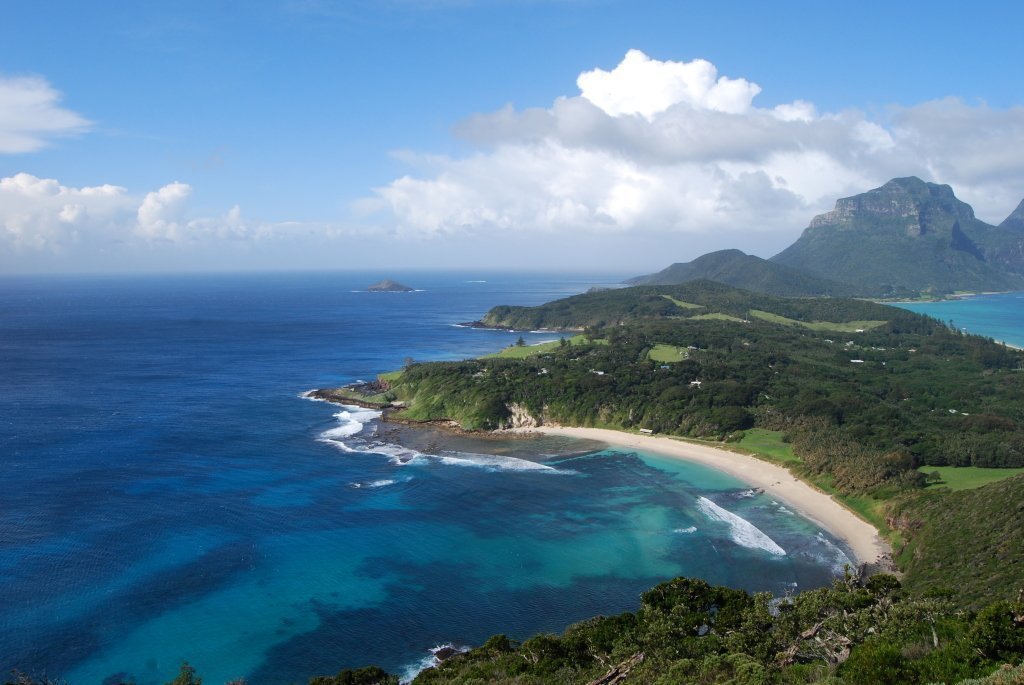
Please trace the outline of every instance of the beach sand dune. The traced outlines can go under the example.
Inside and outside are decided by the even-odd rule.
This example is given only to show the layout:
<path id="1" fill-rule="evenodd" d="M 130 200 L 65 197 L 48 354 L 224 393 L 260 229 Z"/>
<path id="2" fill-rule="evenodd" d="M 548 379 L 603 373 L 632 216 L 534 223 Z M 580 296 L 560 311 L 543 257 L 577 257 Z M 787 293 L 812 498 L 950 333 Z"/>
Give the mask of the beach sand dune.
<path id="1" fill-rule="evenodd" d="M 884 563 L 891 553 L 891 548 L 874 527 L 827 494 L 802 481 L 780 466 L 746 455 L 718 448 L 658 436 L 640 435 L 607 429 L 540 426 L 513 430 L 525 433 L 533 432 L 600 441 L 615 447 L 623 447 L 698 463 L 729 474 L 755 487 L 763 488 L 765 492 L 785 503 L 827 531 L 846 542 L 860 564 Z"/>

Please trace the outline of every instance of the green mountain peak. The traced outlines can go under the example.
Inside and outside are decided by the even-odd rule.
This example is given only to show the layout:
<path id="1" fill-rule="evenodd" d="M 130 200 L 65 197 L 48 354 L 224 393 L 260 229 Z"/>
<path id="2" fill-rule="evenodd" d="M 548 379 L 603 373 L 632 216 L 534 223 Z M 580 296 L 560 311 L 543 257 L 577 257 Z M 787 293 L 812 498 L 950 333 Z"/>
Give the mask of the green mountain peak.
<path id="1" fill-rule="evenodd" d="M 853 294 L 853 289 L 848 286 L 751 255 L 746 254 L 738 249 L 726 249 L 702 255 L 690 262 L 676 263 L 657 273 L 626 280 L 628 285 L 673 285 L 703 280 L 707 280 L 751 291 L 781 296 L 797 297 Z"/>
<path id="2" fill-rule="evenodd" d="M 911 291 L 1006 290 L 1024 286 L 1024 240 L 977 219 L 971 206 L 957 199 L 950 186 L 930 183 L 915 177 L 893 179 L 880 187 L 855 196 L 839 199 L 832 211 L 816 216 L 798 240 L 770 261 L 853 285 L 862 293 L 881 295 Z"/>

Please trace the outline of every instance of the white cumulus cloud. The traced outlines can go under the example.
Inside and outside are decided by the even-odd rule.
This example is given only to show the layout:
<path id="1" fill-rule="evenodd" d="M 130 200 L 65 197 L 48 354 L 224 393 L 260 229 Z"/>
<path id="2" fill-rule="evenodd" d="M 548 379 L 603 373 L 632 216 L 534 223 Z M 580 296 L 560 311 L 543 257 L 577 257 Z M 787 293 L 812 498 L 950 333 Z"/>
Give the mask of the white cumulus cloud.
<path id="1" fill-rule="evenodd" d="M 118 222 L 133 209 L 134 201 L 121 186 L 107 185 L 77 188 L 65 186 L 53 179 L 42 179 L 23 172 L 0 180 L 0 236 L 17 249 L 59 249 L 83 240 L 83 234 L 106 233 L 116 229 Z"/>
<path id="2" fill-rule="evenodd" d="M 92 124 L 80 115 L 60 106 L 61 94 L 44 79 L 39 77 L 0 77 L 0 154 L 24 153 L 41 149 L 53 137 L 75 134 L 87 130 Z"/>
<path id="3" fill-rule="evenodd" d="M 611 72 L 597 69 L 581 73 L 576 81 L 582 96 L 611 116 L 639 114 L 649 119 L 677 104 L 683 104 L 694 108 L 741 114 L 748 110 L 754 97 L 762 90 L 759 86 L 744 79 L 732 79 L 718 76 L 717 68 L 707 60 L 699 59 L 688 62 L 658 61 L 650 58 L 642 52 L 634 49 L 627 52 L 623 60 Z"/>
<path id="4" fill-rule="evenodd" d="M 1024 158 L 1016 152 L 1024 147 L 1024 107 L 997 110 L 949 99 L 889 110 L 876 119 L 859 110 L 822 112 L 808 99 L 758 108 L 760 86 L 745 79 L 722 76 L 708 60 L 661 61 L 632 49 L 613 70 L 594 69 L 578 75 L 579 94 L 557 98 L 549 107 L 518 110 L 509 105 L 493 113 L 475 114 L 459 124 L 455 132 L 478 149 L 465 157 L 410 155 L 419 171 L 378 189 L 358 207 L 379 212 L 401 233 L 428 236 L 515 231 L 721 235 L 722 247 L 737 245 L 754 233 L 781 249 L 794 238 L 814 214 L 831 208 L 836 198 L 869 190 L 896 176 L 918 175 L 929 181 L 948 183 L 987 220 L 997 222 L 1024 197 Z"/>
<path id="5" fill-rule="evenodd" d="M 229 239 L 258 239 L 273 236 L 277 227 L 264 225 L 251 226 L 245 222 L 237 205 L 218 215 L 194 214 L 187 205 L 193 190 L 187 183 L 174 182 L 138 197 L 122 187 L 108 184 L 82 187 L 69 187 L 54 179 L 38 178 L 26 172 L 0 179 L 0 242 L 20 252 L 66 252 L 70 247 L 88 253 L 89 249 L 101 249 L 114 245 L 137 247 L 174 244 L 194 245 Z"/>

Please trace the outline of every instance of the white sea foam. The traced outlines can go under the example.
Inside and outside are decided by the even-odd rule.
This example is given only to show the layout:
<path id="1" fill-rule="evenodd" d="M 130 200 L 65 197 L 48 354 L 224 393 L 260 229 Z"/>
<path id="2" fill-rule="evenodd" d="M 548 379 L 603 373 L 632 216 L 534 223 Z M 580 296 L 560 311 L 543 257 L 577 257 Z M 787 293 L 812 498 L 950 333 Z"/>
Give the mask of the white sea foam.
<path id="1" fill-rule="evenodd" d="M 388 486 L 398 482 L 393 479 L 383 479 L 369 482 L 356 482 L 350 483 L 351 487 L 358 488 L 374 489 Z"/>
<path id="2" fill-rule="evenodd" d="M 548 465 L 514 457 L 460 452 L 447 452 L 434 458 L 446 465 L 483 468 L 487 470 L 498 471 L 540 471 L 567 474 L 572 472 L 559 470 Z"/>
<path id="3" fill-rule="evenodd" d="M 362 409 L 356 407 L 347 407 L 334 415 L 340 425 L 321 433 L 321 437 L 330 440 L 337 440 L 355 435 L 363 431 L 366 423 L 380 418 L 382 412 Z"/>
<path id="4" fill-rule="evenodd" d="M 382 412 L 342 404 L 342 410 L 334 414 L 340 425 L 321 432 L 318 439 L 348 453 L 355 452 L 377 454 L 387 457 L 391 463 L 397 466 L 421 465 L 433 462 L 451 466 L 474 467 L 490 471 L 528 471 L 561 474 L 574 474 L 574 471 L 557 469 L 548 465 L 524 459 L 506 456 L 449 451 L 438 454 L 427 454 L 401 445 L 370 439 L 372 435 L 363 435 L 368 424 L 373 424 L 382 417 Z M 363 484 L 354 487 L 367 487 Z"/>
<path id="5" fill-rule="evenodd" d="M 328 402 L 330 401 L 313 395 L 316 390 L 312 389 L 301 393 L 297 396 L 300 398 L 315 402 Z"/>
<path id="6" fill-rule="evenodd" d="M 436 655 L 443 650 L 452 650 L 456 653 L 465 653 L 469 648 L 454 645 L 450 644 L 437 645 L 429 650 L 429 654 L 418 661 L 405 667 L 400 676 L 400 681 L 401 685 L 409 685 L 422 671 L 438 666 L 443 662 Z"/>
<path id="7" fill-rule="evenodd" d="M 846 567 L 856 568 L 856 565 L 843 550 L 833 543 L 819 531 L 815 537 L 822 543 L 823 543 L 828 551 L 829 557 L 827 558 L 818 557 L 818 561 L 824 563 L 830 563 L 834 574 L 840 577 L 845 571 Z"/>
<path id="8" fill-rule="evenodd" d="M 776 508 L 777 512 L 789 515 L 795 515 L 794 512 L 781 503 L 777 501 L 773 500 L 772 503 Z"/>
<path id="9" fill-rule="evenodd" d="M 690 527 L 676 529 L 672 532 L 683 534 L 688 534 L 696 532 L 697 528 L 694 526 L 688 526 Z"/>
<path id="10" fill-rule="evenodd" d="M 698 508 L 710 519 L 729 524 L 732 541 L 739 545 L 753 549 L 759 549 L 777 556 L 784 556 L 787 552 L 767 535 L 751 523 L 735 514 L 724 509 L 705 497 L 698 497 Z"/>

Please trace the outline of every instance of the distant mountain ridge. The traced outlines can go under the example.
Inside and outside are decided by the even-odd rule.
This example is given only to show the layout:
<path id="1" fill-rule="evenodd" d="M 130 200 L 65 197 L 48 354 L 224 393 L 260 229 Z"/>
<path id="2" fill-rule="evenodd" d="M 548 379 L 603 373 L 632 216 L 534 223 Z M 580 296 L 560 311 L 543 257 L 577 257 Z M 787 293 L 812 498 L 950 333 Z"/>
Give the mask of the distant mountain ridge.
<path id="1" fill-rule="evenodd" d="M 705 254 L 687 263 L 676 263 L 657 273 L 633 278 L 625 282 L 630 285 L 673 285 L 702 280 L 708 280 L 755 292 L 786 297 L 833 296 L 847 296 L 855 294 L 853 287 L 755 256 L 746 254 L 738 249 L 728 249 Z"/>
<path id="2" fill-rule="evenodd" d="M 959 291 L 1007 290 L 1024 287 L 1024 212 L 1020 207 L 998 228 L 975 218 L 973 207 L 956 198 L 950 186 L 927 183 L 915 177 L 893 179 L 880 187 L 859 195 L 838 200 L 832 211 L 816 216 L 795 243 L 771 258 L 773 262 L 851 284 L 864 294 L 886 294 L 907 291 L 929 291 L 940 293 Z"/>
<path id="3" fill-rule="evenodd" d="M 837 201 L 833 210 L 814 217 L 797 241 L 768 261 L 733 249 L 712 252 L 687 263 L 676 263 L 658 273 L 627 280 L 629 285 L 673 285 L 704 279 L 756 292 L 789 297 L 828 296 L 899 297 L 928 293 L 942 295 L 962 291 L 999 291 L 1024 289 L 1024 201 L 997 227 L 976 218 L 973 208 L 956 197 L 951 187 L 927 182 L 915 177 L 896 178 L 878 188 Z"/>

